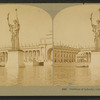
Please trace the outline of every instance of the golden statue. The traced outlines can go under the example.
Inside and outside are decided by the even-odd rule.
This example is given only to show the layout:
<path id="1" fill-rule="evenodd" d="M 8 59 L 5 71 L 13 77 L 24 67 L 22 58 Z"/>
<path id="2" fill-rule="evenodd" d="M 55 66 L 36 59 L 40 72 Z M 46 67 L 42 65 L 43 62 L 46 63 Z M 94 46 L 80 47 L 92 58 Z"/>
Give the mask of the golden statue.
<path id="1" fill-rule="evenodd" d="M 9 19 L 10 12 L 9 14 L 8 12 L 7 19 L 9 28 L 9 32 L 10 31 L 12 35 L 11 40 L 12 46 L 12 50 L 19 50 L 20 49 L 19 44 L 19 34 L 20 26 L 17 14 L 17 9 L 15 9 L 16 13 L 16 19 L 14 20 L 13 21 L 14 24 L 10 24 Z"/>

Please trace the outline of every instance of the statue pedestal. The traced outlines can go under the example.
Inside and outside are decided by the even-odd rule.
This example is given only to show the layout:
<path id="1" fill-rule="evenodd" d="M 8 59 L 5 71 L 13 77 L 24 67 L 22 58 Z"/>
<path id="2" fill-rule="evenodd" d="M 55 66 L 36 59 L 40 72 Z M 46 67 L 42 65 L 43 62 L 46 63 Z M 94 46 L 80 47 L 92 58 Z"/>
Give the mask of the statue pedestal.
<path id="1" fill-rule="evenodd" d="M 91 74 L 91 78 L 93 81 L 94 82 L 96 81 L 94 80 L 98 80 L 99 77 L 98 77 L 100 74 L 100 51 L 98 52 L 91 52 L 91 62 L 89 66 L 89 67 Z M 94 84 L 95 84 L 96 83 L 94 83 Z"/>
<path id="2" fill-rule="evenodd" d="M 98 52 L 91 52 L 91 62 L 89 66 L 89 68 L 100 68 L 100 51 Z"/>
<path id="3" fill-rule="evenodd" d="M 8 51 L 8 60 L 6 66 L 7 67 L 11 67 L 15 68 L 16 67 L 24 67 L 25 66 L 24 63 L 23 57 L 24 59 L 23 55 L 23 51 L 19 50 L 20 51 L 17 50 L 15 51 Z"/>

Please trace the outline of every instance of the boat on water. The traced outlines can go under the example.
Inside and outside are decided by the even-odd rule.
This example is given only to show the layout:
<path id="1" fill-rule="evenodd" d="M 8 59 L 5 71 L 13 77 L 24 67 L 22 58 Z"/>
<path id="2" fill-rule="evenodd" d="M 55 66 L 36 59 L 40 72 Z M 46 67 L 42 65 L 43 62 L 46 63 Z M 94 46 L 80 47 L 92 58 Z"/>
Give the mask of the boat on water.
<path id="1" fill-rule="evenodd" d="M 45 63 L 41 61 L 37 61 L 36 59 L 33 59 L 33 66 L 43 66 L 44 64 Z"/>
<path id="2" fill-rule="evenodd" d="M 76 66 L 77 67 L 88 67 L 89 65 L 89 63 L 85 62 L 86 63 L 82 62 L 81 63 L 77 63 Z"/>

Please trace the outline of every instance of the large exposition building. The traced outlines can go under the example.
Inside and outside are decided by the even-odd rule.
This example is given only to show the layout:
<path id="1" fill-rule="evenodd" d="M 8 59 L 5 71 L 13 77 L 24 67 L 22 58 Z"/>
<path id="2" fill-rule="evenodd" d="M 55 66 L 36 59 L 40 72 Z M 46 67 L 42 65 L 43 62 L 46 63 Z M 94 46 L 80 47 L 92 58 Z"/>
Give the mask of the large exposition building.
<path id="1" fill-rule="evenodd" d="M 54 63 L 54 66 L 88 66 L 90 64 L 91 60 L 91 52 L 95 50 L 94 49 L 93 47 L 91 48 L 92 47 L 84 48 L 86 47 L 77 48 L 69 46 L 58 45 L 54 45 L 54 55 L 53 53 L 54 57 L 54 61 L 53 59 Z"/>
<path id="2" fill-rule="evenodd" d="M 79 48 L 75 48 L 67 46 L 58 45 L 54 45 L 54 65 L 57 66 L 55 65 L 59 66 L 62 65 L 60 66 L 65 65 L 67 65 L 68 63 L 72 64 L 70 63 L 75 63 L 76 59 L 76 56 L 80 50 Z"/>

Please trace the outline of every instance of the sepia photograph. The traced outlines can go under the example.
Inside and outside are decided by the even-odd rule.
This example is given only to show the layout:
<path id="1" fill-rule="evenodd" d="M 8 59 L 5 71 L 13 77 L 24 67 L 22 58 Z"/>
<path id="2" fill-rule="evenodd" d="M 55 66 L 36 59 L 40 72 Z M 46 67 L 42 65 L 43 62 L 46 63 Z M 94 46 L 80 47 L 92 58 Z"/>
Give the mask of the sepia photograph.
<path id="1" fill-rule="evenodd" d="M 100 4 L 96 4 L 66 3 L 35 3 L 4 3 L 0 5 L 0 62 L 0 95 L 3 96 L 19 95 L 38 96 L 67 96 L 88 95 L 100 95 L 100 60 L 99 62 L 100 56 Z"/>
<path id="2" fill-rule="evenodd" d="M 38 7 L 32 6 L 33 5 L 9 4 L 3 4 L 5 5 L 0 5 L 1 10 L 0 11 L 1 14 L 0 19 L 0 44 L 0 86 L 51 86 L 52 84 L 52 68 L 53 70 L 52 63 L 52 54 L 53 50 L 52 45 L 52 20 L 49 14 L 44 10 Z"/>
<path id="3" fill-rule="evenodd" d="M 53 24 L 54 24 L 54 85 L 57 86 L 100 86 L 100 60 L 99 62 L 100 56 L 100 5 L 86 4 L 84 5 L 79 5 L 75 6 L 67 7 L 63 9 L 55 16 Z"/>

